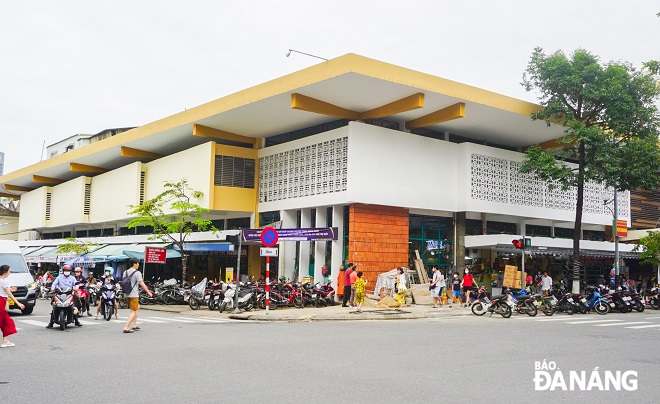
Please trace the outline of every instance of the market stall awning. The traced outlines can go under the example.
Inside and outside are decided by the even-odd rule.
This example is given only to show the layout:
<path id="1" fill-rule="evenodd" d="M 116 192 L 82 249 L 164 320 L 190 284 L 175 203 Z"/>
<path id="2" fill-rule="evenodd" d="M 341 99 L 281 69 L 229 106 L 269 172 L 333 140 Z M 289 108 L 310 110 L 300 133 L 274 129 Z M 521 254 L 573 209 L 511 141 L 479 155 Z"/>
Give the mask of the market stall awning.
<path id="1" fill-rule="evenodd" d="M 230 243 L 184 243 L 184 251 L 191 253 L 198 253 L 219 252 L 223 252 L 234 251 L 234 245 Z M 174 249 L 178 250 L 178 246 L 174 246 Z"/>
<path id="2" fill-rule="evenodd" d="M 94 261 L 101 262 L 113 261 L 125 259 L 130 258 L 123 254 L 123 249 L 136 244 L 109 244 L 102 247 L 89 253 L 85 254 L 85 257 L 93 259 Z"/>
<path id="3" fill-rule="evenodd" d="M 57 252 L 58 248 L 57 246 L 46 246 L 32 252 L 28 254 L 24 255 L 25 261 L 29 263 L 39 262 L 48 263 L 58 263 L 66 260 L 75 256 L 75 254 L 71 253 L 70 254 L 60 253 Z"/>

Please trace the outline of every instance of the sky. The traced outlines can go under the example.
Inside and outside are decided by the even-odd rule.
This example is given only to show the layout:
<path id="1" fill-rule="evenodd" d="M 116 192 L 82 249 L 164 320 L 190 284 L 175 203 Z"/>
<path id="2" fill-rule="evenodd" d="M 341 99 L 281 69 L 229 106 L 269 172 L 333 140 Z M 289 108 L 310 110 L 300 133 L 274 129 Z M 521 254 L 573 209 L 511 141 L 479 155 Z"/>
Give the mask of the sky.
<path id="1" fill-rule="evenodd" d="M 639 68 L 644 61 L 660 58 L 660 1 L 580 0 L 392 1 L 387 0 L 277 1 L 166 1 L 99 1 L 1 1 L 0 5 L 0 151 L 5 152 L 5 174 L 40 161 L 45 146 L 79 133 L 94 134 L 104 129 L 142 125 L 321 62 L 317 59 L 295 53 L 285 58 L 288 48 L 328 58 L 354 53 L 536 103 L 536 94 L 525 92 L 520 83 L 533 49 L 538 46 L 550 53 L 560 49 L 568 53 L 580 47 L 600 56 L 602 61 L 627 61 Z"/>

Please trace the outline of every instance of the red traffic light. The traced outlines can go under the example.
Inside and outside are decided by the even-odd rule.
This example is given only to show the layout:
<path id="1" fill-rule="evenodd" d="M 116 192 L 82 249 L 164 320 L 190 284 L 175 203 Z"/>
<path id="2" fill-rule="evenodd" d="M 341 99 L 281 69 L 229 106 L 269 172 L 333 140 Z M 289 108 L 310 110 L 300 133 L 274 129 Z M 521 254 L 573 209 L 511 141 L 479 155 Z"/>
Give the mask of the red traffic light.
<path id="1" fill-rule="evenodd" d="M 515 239 L 517 240 L 512 240 L 512 243 L 514 247 L 518 249 L 522 249 L 523 247 L 523 243 L 522 239 Z"/>

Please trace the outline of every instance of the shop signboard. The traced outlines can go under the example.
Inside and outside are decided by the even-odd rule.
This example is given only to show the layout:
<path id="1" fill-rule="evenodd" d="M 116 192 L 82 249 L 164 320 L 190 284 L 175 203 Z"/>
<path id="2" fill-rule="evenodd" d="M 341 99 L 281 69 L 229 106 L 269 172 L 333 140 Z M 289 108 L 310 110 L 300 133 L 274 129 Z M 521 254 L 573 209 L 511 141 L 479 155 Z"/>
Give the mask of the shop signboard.
<path id="1" fill-rule="evenodd" d="M 306 228 L 284 229 L 277 229 L 278 241 L 312 241 L 333 240 L 337 240 L 338 227 L 327 227 L 325 228 Z M 261 242 L 261 234 L 264 229 L 248 229 L 242 231 L 244 241 L 251 242 Z"/>
<path id="2" fill-rule="evenodd" d="M 145 263 L 149 263 L 164 264 L 166 263 L 166 249 L 164 248 L 149 247 L 145 247 Z"/>

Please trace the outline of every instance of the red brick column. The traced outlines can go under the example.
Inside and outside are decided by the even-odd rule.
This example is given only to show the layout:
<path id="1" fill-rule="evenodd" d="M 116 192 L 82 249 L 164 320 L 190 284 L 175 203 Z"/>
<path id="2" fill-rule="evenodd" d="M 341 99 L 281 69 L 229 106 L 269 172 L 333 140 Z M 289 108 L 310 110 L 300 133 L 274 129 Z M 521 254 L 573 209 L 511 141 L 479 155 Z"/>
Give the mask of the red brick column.
<path id="1" fill-rule="evenodd" d="M 378 275 L 400 266 L 408 266 L 409 216 L 408 209 L 396 207 L 361 204 L 351 204 L 349 210 L 348 262 L 352 262 L 358 264 L 358 270 L 365 273 L 364 277 L 368 281 L 367 290 L 373 290 Z"/>

